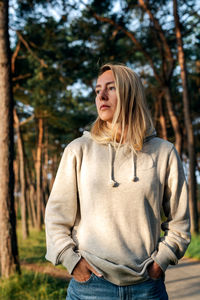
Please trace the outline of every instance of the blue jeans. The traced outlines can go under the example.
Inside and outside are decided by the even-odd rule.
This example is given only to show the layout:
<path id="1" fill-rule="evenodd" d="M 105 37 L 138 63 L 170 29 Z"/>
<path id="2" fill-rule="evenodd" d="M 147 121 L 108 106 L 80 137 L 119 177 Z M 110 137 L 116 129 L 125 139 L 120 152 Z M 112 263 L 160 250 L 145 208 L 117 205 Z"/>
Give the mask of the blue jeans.
<path id="1" fill-rule="evenodd" d="M 111 283 L 101 277 L 98 277 L 92 273 L 90 278 L 85 282 L 79 282 L 73 279 L 70 282 L 68 289 L 67 296 L 66 300 L 168 300 L 168 296 L 165 287 L 164 280 L 161 278 L 156 280 L 150 279 L 143 282 L 132 285 L 124 286 L 119 286 Z"/>

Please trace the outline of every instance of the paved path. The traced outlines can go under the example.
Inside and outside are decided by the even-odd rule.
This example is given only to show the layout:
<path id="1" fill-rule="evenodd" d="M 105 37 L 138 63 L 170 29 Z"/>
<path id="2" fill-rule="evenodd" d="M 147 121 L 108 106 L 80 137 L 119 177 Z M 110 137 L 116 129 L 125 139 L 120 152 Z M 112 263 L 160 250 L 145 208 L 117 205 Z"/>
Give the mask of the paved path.
<path id="1" fill-rule="evenodd" d="M 183 258 L 178 265 L 174 266 L 169 266 L 166 273 L 166 283 L 167 291 L 169 296 L 169 300 L 200 300 L 200 261 L 197 261 Z"/>

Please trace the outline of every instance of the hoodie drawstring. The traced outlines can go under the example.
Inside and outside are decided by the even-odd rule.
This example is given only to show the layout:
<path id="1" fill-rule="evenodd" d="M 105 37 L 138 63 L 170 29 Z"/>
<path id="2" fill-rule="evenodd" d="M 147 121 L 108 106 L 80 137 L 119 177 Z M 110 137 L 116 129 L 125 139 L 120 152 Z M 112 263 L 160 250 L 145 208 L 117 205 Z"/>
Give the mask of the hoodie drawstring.
<path id="1" fill-rule="evenodd" d="M 111 144 L 108 144 L 109 149 L 109 153 L 110 167 L 110 179 L 109 184 L 113 187 L 119 186 L 117 185 L 119 184 L 115 181 L 114 176 L 114 158 Z"/>
<path id="2" fill-rule="evenodd" d="M 116 187 L 120 184 L 114 179 L 114 157 L 111 144 L 108 144 L 109 152 L 110 167 L 109 172 L 110 175 L 109 176 L 110 178 L 109 183 L 112 187 Z M 132 155 L 132 172 L 131 181 L 136 182 L 140 179 L 137 176 L 137 156 L 134 152 L 133 150 L 131 151 Z"/>
<path id="3" fill-rule="evenodd" d="M 132 176 L 131 180 L 134 182 L 136 182 L 140 179 L 137 177 L 137 156 L 133 151 L 132 149 Z"/>

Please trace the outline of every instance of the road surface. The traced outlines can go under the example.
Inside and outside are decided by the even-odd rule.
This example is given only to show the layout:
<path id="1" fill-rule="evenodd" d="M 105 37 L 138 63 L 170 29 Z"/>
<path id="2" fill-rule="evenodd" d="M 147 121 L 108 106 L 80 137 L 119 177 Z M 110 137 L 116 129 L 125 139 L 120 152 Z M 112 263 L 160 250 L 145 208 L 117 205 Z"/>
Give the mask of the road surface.
<path id="1" fill-rule="evenodd" d="M 169 300 L 200 300 L 200 261 L 193 260 L 184 258 L 185 259 L 180 260 L 179 264 L 175 266 L 169 266 L 166 272 L 166 286 L 169 297 Z"/>

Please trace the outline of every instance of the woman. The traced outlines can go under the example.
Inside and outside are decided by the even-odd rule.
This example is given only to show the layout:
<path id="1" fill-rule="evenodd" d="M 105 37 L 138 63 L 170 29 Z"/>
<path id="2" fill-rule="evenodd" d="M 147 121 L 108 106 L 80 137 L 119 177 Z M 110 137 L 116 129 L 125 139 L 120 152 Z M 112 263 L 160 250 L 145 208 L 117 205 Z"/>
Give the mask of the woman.
<path id="1" fill-rule="evenodd" d="M 98 118 L 94 123 L 90 133 L 86 132 L 79 138 L 71 142 L 66 148 L 63 155 L 46 209 L 47 259 L 54 264 L 62 263 L 73 277 L 69 285 L 67 300 L 93 300 L 128 299 L 163 300 L 168 299 L 164 283 L 164 274 L 169 264 L 175 264 L 184 254 L 190 240 L 187 189 L 182 165 L 174 146 L 170 143 L 156 137 L 151 118 L 145 102 L 144 89 L 140 79 L 131 69 L 121 65 L 106 64 L 101 68 L 96 87 L 96 103 Z M 163 209 L 165 216 L 165 221 L 161 224 L 161 213 Z M 161 227 L 164 232 L 164 236 L 160 237 Z"/>

